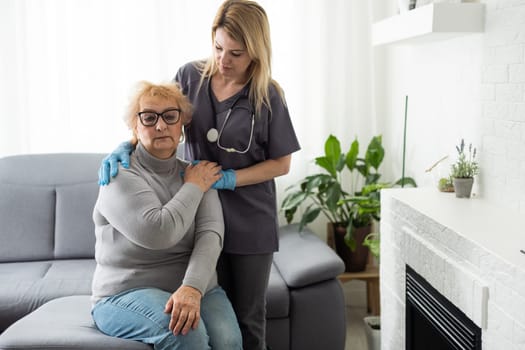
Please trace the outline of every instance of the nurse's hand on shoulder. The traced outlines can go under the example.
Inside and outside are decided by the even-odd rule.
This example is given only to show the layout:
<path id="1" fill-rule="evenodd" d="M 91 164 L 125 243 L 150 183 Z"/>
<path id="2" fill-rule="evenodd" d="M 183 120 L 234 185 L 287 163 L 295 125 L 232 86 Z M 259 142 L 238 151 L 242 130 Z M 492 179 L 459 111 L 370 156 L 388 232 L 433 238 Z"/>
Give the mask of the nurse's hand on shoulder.
<path id="1" fill-rule="evenodd" d="M 114 150 L 102 160 L 98 175 L 99 176 L 98 183 L 100 186 L 108 185 L 111 177 L 117 176 L 119 162 L 125 168 L 129 168 L 130 156 L 131 152 L 134 150 L 134 146 L 128 141 L 122 143 Z"/>
<path id="2" fill-rule="evenodd" d="M 205 161 L 201 161 L 196 164 L 191 164 L 186 167 L 184 174 L 184 182 L 192 183 L 196 185 L 204 192 L 208 191 L 215 182 L 221 178 L 221 168 L 218 164 L 214 162 Z"/>
<path id="3" fill-rule="evenodd" d="M 196 329 L 200 320 L 200 313 L 201 295 L 200 291 L 190 286 L 181 285 L 171 296 L 166 303 L 164 313 L 171 313 L 171 317 L 169 325 L 169 329 L 176 335 L 180 334 L 185 335 L 192 329 Z"/>

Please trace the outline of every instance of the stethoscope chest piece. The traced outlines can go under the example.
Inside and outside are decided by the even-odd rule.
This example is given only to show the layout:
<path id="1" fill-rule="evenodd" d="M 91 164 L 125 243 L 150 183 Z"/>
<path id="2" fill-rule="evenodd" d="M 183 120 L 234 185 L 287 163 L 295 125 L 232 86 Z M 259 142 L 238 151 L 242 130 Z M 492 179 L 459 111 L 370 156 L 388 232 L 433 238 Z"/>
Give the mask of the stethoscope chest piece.
<path id="1" fill-rule="evenodd" d="M 247 153 L 250 148 L 252 141 L 254 131 L 255 117 L 253 110 L 240 107 L 236 110 L 246 110 L 251 116 L 251 124 L 250 133 L 247 146 L 243 150 L 239 150 L 233 147 L 226 147 L 221 144 L 221 138 L 224 130 L 231 116 L 232 112 L 235 108 L 240 99 L 244 98 L 248 99 L 247 95 L 239 94 L 229 108 L 222 124 L 219 130 L 213 127 L 208 130 L 206 134 L 206 139 L 211 143 L 216 143 L 217 147 L 222 150 L 230 153 L 235 152 L 233 153 L 243 154 Z M 209 85 L 208 90 L 209 98 L 213 112 L 216 118 L 217 115 L 211 93 L 211 88 Z"/>
<path id="2" fill-rule="evenodd" d="M 211 142 L 216 142 L 218 139 L 219 134 L 217 129 L 215 128 L 210 128 L 207 133 L 206 136 L 208 141 Z"/>

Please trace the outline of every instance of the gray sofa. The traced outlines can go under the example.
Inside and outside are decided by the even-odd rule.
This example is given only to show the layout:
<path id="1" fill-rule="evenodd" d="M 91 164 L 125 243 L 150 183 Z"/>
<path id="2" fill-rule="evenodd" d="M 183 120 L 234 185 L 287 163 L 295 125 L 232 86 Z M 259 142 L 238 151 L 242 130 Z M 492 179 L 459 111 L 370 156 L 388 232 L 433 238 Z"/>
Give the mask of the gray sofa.
<path id="1" fill-rule="evenodd" d="M 90 315 L 90 301 L 91 281 L 94 268 L 94 227 L 91 216 L 98 191 L 96 180 L 102 154 L 39 154 L 0 158 L 0 349 L 152 349 L 148 345 L 106 336 L 96 329 Z M 341 286 L 336 276 L 344 271 L 344 264 L 329 247 L 310 231 L 298 232 L 296 224 L 280 228 L 280 250 L 274 256 L 267 299 L 267 342 L 273 350 L 343 349 L 345 342 L 345 307 Z"/>

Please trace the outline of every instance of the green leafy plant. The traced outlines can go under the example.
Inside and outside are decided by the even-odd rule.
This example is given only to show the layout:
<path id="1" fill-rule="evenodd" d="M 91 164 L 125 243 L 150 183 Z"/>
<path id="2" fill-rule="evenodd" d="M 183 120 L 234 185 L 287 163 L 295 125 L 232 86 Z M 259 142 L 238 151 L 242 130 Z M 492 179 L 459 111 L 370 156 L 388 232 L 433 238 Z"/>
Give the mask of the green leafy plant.
<path id="1" fill-rule="evenodd" d="M 365 227 L 380 219 L 380 190 L 398 184 L 417 186 L 412 178 L 404 178 L 399 180 L 394 184 L 379 181 L 381 176 L 378 171 L 385 154 L 382 144 L 382 135 L 374 136 L 370 141 L 363 157 L 359 157 L 359 141 L 355 139 L 346 153 L 342 153 L 340 142 L 335 136 L 330 135 L 324 145 L 324 156 L 315 158 L 315 163 L 325 171 L 305 177 L 297 184 L 286 189 L 287 194 L 282 203 L 281 210 L 283 210 L 288 223 L 292 222 L 299 207 L 304 204 L 306 205 L 300 220 L 300 229 L 312 222 L 322 213 L 332 224 L 346 227 L 345 243 L 354 251 L 357 243 L 352 235 L 353 228 Z M 348 190 L 342 187 L 343 173 L 349 175 L 350 185 Z"/>
<path id="2" fill-rule="evenodd" d="M 452 177 L 448 177 L 446 178 L 444 177 L 439 179 L 438 186 L 439 191 L 444 192 L 454 192 L 454 187 Z"/>
<path id="3" fill-rule="evenodd" d="M 479 166 L 476 160 L 476 148 L 472 148 L 472 143 L 469 144 L 468 149 L 468 155 L 465 151 L 465 143 L 463 139 L 461 139 L 460 145 L 456 146 L 456 149 L 458 153 L 458 157 L 456 163 L 452 164 L 451 169 L 451 178 L 471 178 L 479 173 Z"/>
<path id="4" fill-rule="evenodd" d="M 379 260 L 380 256 L 380 237 L 379 233 L 371 233 L 366 236 L 363 242 L 363 245 L 368 247 L 373 256 Z"/>

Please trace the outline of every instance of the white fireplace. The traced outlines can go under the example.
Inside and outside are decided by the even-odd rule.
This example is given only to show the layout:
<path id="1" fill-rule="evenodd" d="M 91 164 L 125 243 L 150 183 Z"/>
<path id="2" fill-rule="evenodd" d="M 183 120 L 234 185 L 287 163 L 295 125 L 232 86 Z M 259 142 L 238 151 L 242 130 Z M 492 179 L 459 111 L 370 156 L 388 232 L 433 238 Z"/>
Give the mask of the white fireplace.
<path id="1" fill-rule="evenodd" d="M 482 350 L 525 349 L 525 255 L 519 249 L 525 249 L 525 218 L 510 210 L 497 207 L 479 198 L 459 199 L 449 193 L 441 193 L 435 189 L 416 188 L 412 189 L 391 189 L 382 191 L 381 246 L 381 350 L 404 350 L 406 346 L 405 311 L 406 307 L 405 280 L 406 264 L 412 268 L 443 296 L 466 315 L 481 330 Z"/>

